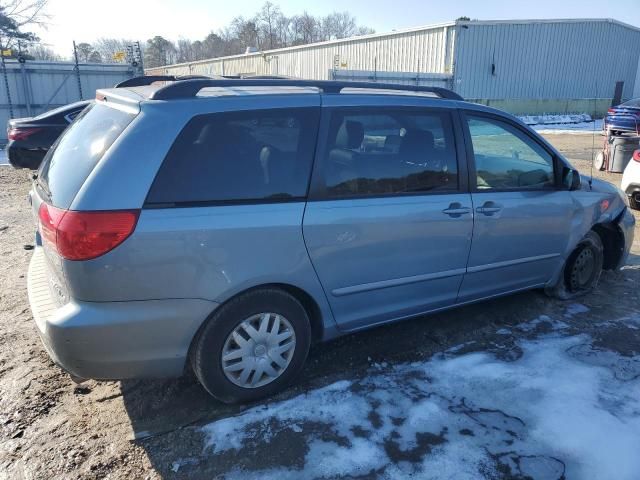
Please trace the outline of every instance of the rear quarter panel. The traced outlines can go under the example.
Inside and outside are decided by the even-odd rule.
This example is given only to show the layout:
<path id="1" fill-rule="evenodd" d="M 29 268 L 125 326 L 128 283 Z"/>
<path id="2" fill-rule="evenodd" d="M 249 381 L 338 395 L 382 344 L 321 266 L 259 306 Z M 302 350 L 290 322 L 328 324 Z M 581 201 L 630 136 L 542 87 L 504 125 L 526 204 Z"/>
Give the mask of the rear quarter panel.
<path id="1" fill-rule="evenodd" d="M 259 285 L 279 283 L 300 288 L 310 295 L 319 306 L 326 328 L 332 330 L 334 322 L 322 288 L 308 257 L 302 234 L 302 220 L 305 202 L 192 207 L 188 208 L 143 208 L 148 191 L 161 164 L 179 132 L 192 117 L 199 114 L 234 110 L 319 106 L 319 95 L 271 95 L 143 102 L 141 112 L 114 144 L 91 174 L 74 200 L 71 208 L 77 210 L 142 209 L 135 232 L 119 247 L 99 258 L 83 262 L 63 261 L 71 297 L 86 301 L 126 301 L 177 298 L 203 299 L 221 303 L 238 293 Z"/>

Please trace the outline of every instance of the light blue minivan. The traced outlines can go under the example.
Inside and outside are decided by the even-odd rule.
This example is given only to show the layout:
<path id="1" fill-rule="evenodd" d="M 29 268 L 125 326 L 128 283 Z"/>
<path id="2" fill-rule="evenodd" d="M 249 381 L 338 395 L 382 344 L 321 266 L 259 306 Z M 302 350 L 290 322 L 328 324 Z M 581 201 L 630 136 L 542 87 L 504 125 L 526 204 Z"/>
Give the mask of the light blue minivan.
<path id="1" fill-rule="evenodd" d="M 38 329 L 52 360 L 78 378 L 113 379 L 180 375 L 190 366 L 207 391 L 224 402 L 243 402 L 269 395 L 285 387 L 302 368 L 311 343 L 377 325 L 528 289 L 542 289 L 563 299 L 595 288 L 602 269 L 615 269 L 624 263 L 632 242 L 634 221 L 618 188 L 597 180 L 581 183 L 579 173 L 544 139 L 509 114 L 463 101 L 456 93 L 442 88 L 282 79 L 196 79 L 152 84 L 154 77 L 117 88 L 98 91 L 95 103 L 84 111 L 49 151 L 29 195 L 37 223 L 37 245 L 29 270 L 29 298 Z"/>

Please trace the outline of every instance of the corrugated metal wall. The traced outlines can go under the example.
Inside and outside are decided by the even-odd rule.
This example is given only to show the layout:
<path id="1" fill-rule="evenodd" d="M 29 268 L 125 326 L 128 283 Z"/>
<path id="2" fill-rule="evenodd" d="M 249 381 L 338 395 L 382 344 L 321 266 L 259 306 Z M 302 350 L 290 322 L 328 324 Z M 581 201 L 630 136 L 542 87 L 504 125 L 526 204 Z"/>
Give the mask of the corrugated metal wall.
<path id="1" fill-rule="evenodd" d="M 464 97 L 471 99 L 575 99 L 612 98 L 616 81 L 624 80 L 623 98 L 632 98 L 640 53 L 640 31 L 607 20 L 587 21 L 575 21 L 481 22 L 458 25 L 455 59 L 455 90 Z"/>
<path id="2" fill-rule="evenodd" d="M 286 75 L 309 79 L 327 79 L 337 60 L 338 69 L 376 71 L 439 73 L 449 73 L 453 56 L 454 30 L 453 23 L 433 27 L 386 34 L 377 34 L 353 39 L 334 41 L 244 55 L 215 59 L 146 70 L 151 74 L 160 74 L 164 73 L 177 75 L 196 74 L 225 75 L 248 74 L 273 74 Z"/>
<path id="3" fill-rule="evenodd" d="M 443 73 L 426 73 L 404 72 L 389 72 L 339 69 L 330 71 L 329 75 L 331 79 L 341 81 L 361 81 L 387 83 L 404 85 L 433 86 L 451 89 L 453 77 L 451 74 Z"/>
<path id="4" fill-rule="evenodd" d="M 9 101 L 2 71 L 0 69 L 0 125 L 4 126 L 10 117 L 10 110 L 13 109 L 13 118 L 37 115 L 47 110 L 83 99 L 89 99 L 94 98 L 96 89 L 110 87 L 121 81 L 133 76 L 135 72 L 129 65 L 115 64 L 79 64 L 79 68 L 82 93 L 81 99 L 74 63 L 66 62 L 49 62 L 31 61 L 21 64 L 14 60 L 6 60 L 6 68 L 9 91 L 11 99 L 11 106 Z M 0 141 L 6 140 L 4 133 L 0 133 Z M 0 128 L 0 132 L 5 132 L 4 128 Z"/>
<path id="5" fill-rule="evenodd" d="M 451 87 L 467 99 L 484 103 L 518 114 L 553 113 L 603 113 L 610 104 L 617 81 L 624 81 L 623 99 L 633 98 L 640 90 L 640 29 L 608 19 L 533 20 L 459 22 L 410 30 L 323 43 L 151 69 L 147 73 L 234 75 L 239 74 L 278 74 L 311 79 L 317 79 L 376 76 L 376 72 L 403 72 L 406 77 L 418 74 L 453 74 Z"/>

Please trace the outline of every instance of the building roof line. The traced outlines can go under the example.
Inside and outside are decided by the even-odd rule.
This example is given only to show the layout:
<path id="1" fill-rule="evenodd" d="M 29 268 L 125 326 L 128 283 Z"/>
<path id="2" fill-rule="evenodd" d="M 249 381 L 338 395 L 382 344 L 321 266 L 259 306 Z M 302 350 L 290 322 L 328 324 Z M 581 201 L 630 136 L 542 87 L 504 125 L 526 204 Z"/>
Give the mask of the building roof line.
<path id="1" fill-rule="evenodd" d="M 482 20 L 458 21 L 457 23 L 461 25 L 481 25 L 504 24 L 520 24 L 543 23 L 603 23 L 603 22 L 615 24 L 627 28 L 638 31 L 640 31 L 640 27 L 635 26 L 612 18 L 563 18 L 559 19 L 515 19 L 493 20 Z"/>
<path id="2" fill-rule="evenodd" d="M 564 19 L 519 19 L 487 20 L 453 21 L 421 26 L 387 32 L 356 36 L 340 39 L 336 39 L 268 50 L 212 58 L 188 62 L 179 63 L 148 68 L 154 70 L 172 67 L 181 67 L 204 64 L 240 58 L 247 58 L 261 56 L 273 56 L 278 54 L 297 50 L 363 41 L 381 38 L 399 36 L 412 33 L 437 29 L 459 25 L 469 26 L 478 25 L 517 24 L 546 23 L 586 23 L 605 22 L 614 24 L 640 32 L 640 28 L 611 18 L 568 18 Z"/>
<path id="3" fill-rule="evenodd" d="M 206 59 L 167 65 L 149 68 L 149 70 L 162 68 L 195 65 L 230 59 L 251 57 L 255 56 L 272 55 L 279 53 L 309 48 L 326 46 L 336 44 L 340 44 L 379 38 L 390 37 L 422 31 L 433 30 L 441 28 L 455 26 L 457 22 L 444 22 L 430 25 L 415 27 L 387 32 L 370 34 L 350 37 L 341 39 L 336 39 L 293 46 L 260 51 Z"/>

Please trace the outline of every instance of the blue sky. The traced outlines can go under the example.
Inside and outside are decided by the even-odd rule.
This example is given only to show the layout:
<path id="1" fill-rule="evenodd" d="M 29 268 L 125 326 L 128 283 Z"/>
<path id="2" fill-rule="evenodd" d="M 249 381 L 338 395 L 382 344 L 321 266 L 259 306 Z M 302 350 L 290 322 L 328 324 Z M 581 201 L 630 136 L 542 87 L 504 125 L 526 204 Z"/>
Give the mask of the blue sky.
<path id="1" fill-rule="evenodd" d="M 223 1 L 217 0 L 50 0 L 48 11 L 51 16 L 50 26 L 39 33 L 43 41 L 62 54 L 69 54 L 72 40 L 90 42 L 100 37 L 120 37 L 143 41 L 154 35 L 161 35 L 174 40 L 180 37 L 195 39 L 204 37 L 209 31 L 215 31 L 229 23 L 236 16 L 250 17 L 264 4 L 264 0 Z M 448 21 L 464 15 L 476 19 L 549 18 L 614 18 L 640 27 L 640 0 L 617 0 L 613 2 L 598 0 L 576 0 L 572 1 L 550 0 L 518 1 L 486 0 L 350 0 L 327 0 L 312 2 L 289 0 L 272 1 L 288 16 L 306 11 L 315 15 L 323 15 L 335 10 L 342 11 L 346 10 L 355 15 L 360 23 L 381 32 Z"/>

